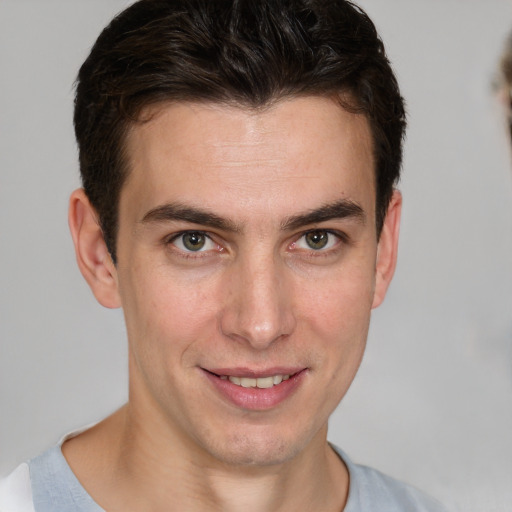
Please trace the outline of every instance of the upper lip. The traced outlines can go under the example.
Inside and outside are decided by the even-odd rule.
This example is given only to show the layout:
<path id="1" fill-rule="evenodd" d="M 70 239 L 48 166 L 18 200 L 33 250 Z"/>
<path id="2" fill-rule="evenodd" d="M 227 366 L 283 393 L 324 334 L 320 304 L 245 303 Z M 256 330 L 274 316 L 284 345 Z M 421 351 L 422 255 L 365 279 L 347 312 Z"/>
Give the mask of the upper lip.
<path id="1" fill-rule="evenodd" d="M 301 366 L 277 366 L 268 368 L 255 370 L 247 367 L 214 368 L 202 368 L 205 370 L 219 376 L 231 376 L 253 378 L 261 378 L 279 375 L 293 375 L 308 368 Z"/>

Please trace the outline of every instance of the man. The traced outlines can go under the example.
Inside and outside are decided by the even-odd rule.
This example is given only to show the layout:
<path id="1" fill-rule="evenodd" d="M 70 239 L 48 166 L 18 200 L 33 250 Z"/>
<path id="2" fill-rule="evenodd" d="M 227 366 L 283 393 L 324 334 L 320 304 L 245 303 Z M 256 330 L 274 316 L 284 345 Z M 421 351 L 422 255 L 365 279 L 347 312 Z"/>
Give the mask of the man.
<path id="1" fill-rule="evenodd" d="M 0 487 L 0 510 L 33 511 L 342 511 L 440 511 L 441 506 L 415 490 L 373 470 L 353 464 L 343 452 L 327 443 L 327 420 L 351 384 L 363 356 L 371 310 L 382 302 L 395 268 L 401 205 L 401 194 L 394 189 L 400 171 L 405 114 L 398 86 L 372 22 L 358 8 L 343 0 L 228 1 L 224 0 L 141 0 L 122 12 L 101 34 L 80 71 L 76 88 L 75 119 L 83 186 L 70 197 L 69 220 L 79 267 L 100 304 L 124 310 L 129 344 L 129 403 L 93 428 L 68 436 L 63 443 L 15 470 Z"/>

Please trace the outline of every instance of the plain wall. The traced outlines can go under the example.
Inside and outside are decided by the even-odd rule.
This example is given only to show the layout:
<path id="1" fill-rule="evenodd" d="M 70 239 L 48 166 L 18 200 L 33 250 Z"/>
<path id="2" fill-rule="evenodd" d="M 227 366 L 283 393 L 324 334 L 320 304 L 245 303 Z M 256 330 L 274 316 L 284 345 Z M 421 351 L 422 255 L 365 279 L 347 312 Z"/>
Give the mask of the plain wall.
<path id="1" fill-rule="evenodd" d="M 512 511 L 512 168 L 503 114 L 491 86 L 505 35 L 512 27 L 512 3 L 502 0 L 360 0 L 382 34 L 408 104 L 409 123 L 403 179 L 404 209 L 399 262 L 395 279 L 384 305 L 374 312 L 366 356 L 354 384 L 330 422 L 330 438 L 358 462 L 368 464 L 425 490 L 462 512 Z M 97 420 L 119 407 L 127 397 L 126 344 L 122 313 L 98 306 L 78 271 L 67 226 L 67 202 L 70 191 L 79 185 L 72 121 L 73 79 L 100 29 L 129 1 L 115 0 L 0 0 L 0 473 L 54 444 L 67 431 Z"/>

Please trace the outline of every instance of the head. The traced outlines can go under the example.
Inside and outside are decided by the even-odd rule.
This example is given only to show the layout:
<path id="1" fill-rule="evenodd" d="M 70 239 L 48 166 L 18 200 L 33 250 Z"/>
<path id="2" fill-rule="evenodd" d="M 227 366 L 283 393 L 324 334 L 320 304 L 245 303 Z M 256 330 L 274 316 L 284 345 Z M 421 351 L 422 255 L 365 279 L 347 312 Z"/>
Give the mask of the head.
<path id="1" fill-rule="evenodd" d="M 105 28 L 79 72 L 77 81 L 74 123 L 79 148 L 80 168 L 85 192 L 97 212 L 111 256 L 115 262 L 120 190 L 130 170 L 125 153 L 126 136 L 131 127 L 146 120 L 143 114 L 152 105 L 164 102 L 181 101 L 211 102 L 253 109 L 262 109 L 283 98 L 315 95 L 336 98 L 345 109 L 363 114 L 370 124 L 375 159 L 376 219 L 377 235 L 381 229 L 393 188 L 399 178 L 405 122 L 404 108 L 396 80 L 372 21 L 356 6 L 346 0 L 285 0 L 277 2 L 209 0 L 141 0 L 122 12 Z"/>
<path id="2" fill-rule="evenodd" d="M 75 118 L 84 188 L 71 196 L 70 221 L 80 267 L 99 302 L 108 307 L 123 306 L 129 342 L 130 409 L 148 428 L 179 440 L 172 449 L 185 449 L 209 463 L 260 465 L 285 463 L 312 446 L 325 444 L 326 421 L 351 384 L 364 352 L 371 309 L 382 302 L 395 267 L 401 200 L 393 186 L 399 174 L 405 114 L 398 88 L 372 22 L 348 1 L 310 1 L 142 0 L 119 15 L 101 35 L 79 74 Z"/>

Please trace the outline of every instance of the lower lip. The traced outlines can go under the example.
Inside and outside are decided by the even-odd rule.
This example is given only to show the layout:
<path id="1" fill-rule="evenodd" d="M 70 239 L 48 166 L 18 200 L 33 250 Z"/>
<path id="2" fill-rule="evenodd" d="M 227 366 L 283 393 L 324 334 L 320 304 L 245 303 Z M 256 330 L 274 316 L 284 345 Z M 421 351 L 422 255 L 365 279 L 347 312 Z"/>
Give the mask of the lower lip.
<path id="1" fill-rule="evenodd" d="M 246 388 L 234 384 L 227 379 L 223 379 L 205 370 L 202 370 L 204 374 L 223 397 L 236 406 L 247 410 L 262 411 L 271 409 L 279 405 L 291 396 L 297 389 L 305 377 L 307 370 L 303 370 L 293 375 L 287 380 L 275 385 L 271 388 Z"/>

